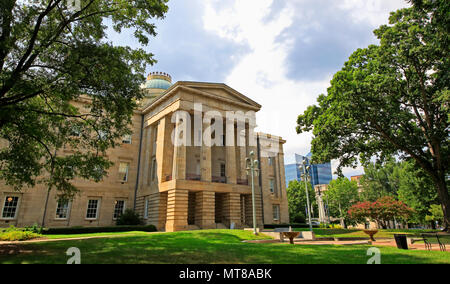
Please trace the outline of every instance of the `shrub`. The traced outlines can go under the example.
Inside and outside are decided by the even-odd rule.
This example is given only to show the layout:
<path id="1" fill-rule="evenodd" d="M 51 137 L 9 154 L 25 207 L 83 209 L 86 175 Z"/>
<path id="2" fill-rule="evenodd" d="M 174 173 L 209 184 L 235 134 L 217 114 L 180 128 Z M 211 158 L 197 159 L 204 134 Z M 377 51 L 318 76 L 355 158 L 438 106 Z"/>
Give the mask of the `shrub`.
<path id="1" fill-rule="evenodd" d="M 44 229 L 43 234 L 46 235 L 63 235 L 84 234 L 107 233 L 122 232 L 138 231 L 147 232 L 156 232 L 157 230 L 155 226 L 151 225 L 147 225 L 145 226 L 124 226 L 102 227 L 80 227 L 58 228 L 52 228 Z"/>
<path id="2" fill-rule="evenodd" d="M 309 228 L 309 224 L 299 223 L 293 223 L 291 224 L 265 224 L 264 227 L 266 229 L 284 228 L 290 228 L 288 227 L 297 228 Z M 318 228 L 320 226 L 316 225 L 311 226 L 314 228 Z"/>
<path id="3" fill-rule="evenodd" d="M 128 209 L 117 219 L 116 224 L 119 226 L 126 226 L 141 225 L 143 224 L 143 220 L 141 218 L 138 213 L 131 209 Z"/>
<path id="4" fill-rule="evenodd" d="M 33 239 L 41 237 L 41 235 L 33 232 L 31 231 L 27 231 L 20 229 L 17 228 L 13 226 L 11 226 L 7 229 L 5 229 L 0 232 L 0 241 L 21 241 Z"/>
<path id="5" fill-rule="evenodd" d="M 25 231 L 33 232 L 34 233 L 38 234 L 42 234 L 43 230 L 43 227 L 39 226 L 36 222 L 33 226 L 29 227 L 25 227 L 24 230 Z"/>

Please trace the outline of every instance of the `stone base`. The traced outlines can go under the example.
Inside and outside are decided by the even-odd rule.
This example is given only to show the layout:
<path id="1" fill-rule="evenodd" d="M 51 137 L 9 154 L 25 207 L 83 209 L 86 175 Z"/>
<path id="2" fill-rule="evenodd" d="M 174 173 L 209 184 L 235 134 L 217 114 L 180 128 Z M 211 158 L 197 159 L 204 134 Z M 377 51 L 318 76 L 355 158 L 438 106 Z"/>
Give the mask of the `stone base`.
<path id="1" fill-rule="evenodd" d="M 305 240 L 315 240 L 316 238 L 314 232 L 308 231 L 305 231 L 301 232 L 301 237 Z"/>

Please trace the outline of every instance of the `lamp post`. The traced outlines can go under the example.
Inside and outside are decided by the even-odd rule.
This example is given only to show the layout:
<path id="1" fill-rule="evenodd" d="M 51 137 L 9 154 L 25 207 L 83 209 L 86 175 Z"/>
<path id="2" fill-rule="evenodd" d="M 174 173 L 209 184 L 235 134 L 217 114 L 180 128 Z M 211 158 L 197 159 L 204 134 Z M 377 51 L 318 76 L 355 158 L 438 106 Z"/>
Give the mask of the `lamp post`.
<path id="1" fill-rule="evenodd" d="M 308 187 L 308 179 L 310 168 L 310 166 L 306 166 L 306 160 L 303 160 L 303 163 L 301 167 L 300 165 L 300 169 L 304 171 L 303 172 L 302 176 L 305 182 L 305 189 L 306 193 L 307 201 L 308 214 L 310 231 L 313 232 L 312 225 L 311 214 L 311 210 L 309 198 Z"/>
<path id="2" fill-rule="evenodd" d="M 251 176 L 252 195 L 252 199 L 253 219 L 253 224 L 254 234 L 257 235 L 256 221 L 256 217 L 255 196 L 255 189 L 254 180 L 255 176 L 258 176 L 259 168 L 259 161 L 255 159 L 255 154 L 252 150 L 249 155 L 250 156 L 246 158 L 246 165 L 247 165 L 246 169 L 247 175 Z"/>

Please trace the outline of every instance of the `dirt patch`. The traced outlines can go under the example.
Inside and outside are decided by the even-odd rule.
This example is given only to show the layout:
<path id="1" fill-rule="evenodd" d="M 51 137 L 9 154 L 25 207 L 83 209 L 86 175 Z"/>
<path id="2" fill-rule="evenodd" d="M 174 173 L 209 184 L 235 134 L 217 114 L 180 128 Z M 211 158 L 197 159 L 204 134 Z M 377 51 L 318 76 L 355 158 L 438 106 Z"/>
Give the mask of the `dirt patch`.
<path id="1" fill-rule="evenodd" d="M 33 253 L 33 250 L 27 249 L 24 248 L 24 246 L 16 244 L 10 244 L 6 245 L 1 245 L 0 248 L 0 255 L 11 255 L 28 254 Z"/>

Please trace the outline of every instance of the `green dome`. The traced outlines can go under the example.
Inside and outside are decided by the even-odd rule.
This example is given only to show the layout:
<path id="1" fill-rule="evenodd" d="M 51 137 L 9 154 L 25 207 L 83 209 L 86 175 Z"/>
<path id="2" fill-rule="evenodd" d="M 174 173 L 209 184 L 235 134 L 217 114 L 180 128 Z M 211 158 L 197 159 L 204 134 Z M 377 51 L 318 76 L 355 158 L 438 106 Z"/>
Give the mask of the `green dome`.
<path id="1" fill-rule="evenodd" d="M 152 80 L 148 80 L 145 84 L 145 88 L 152 89 L 162 89 L 166 90 L 170 88 L 172 84 L 169 81 L 161 79 L 150 79 Z"/>

